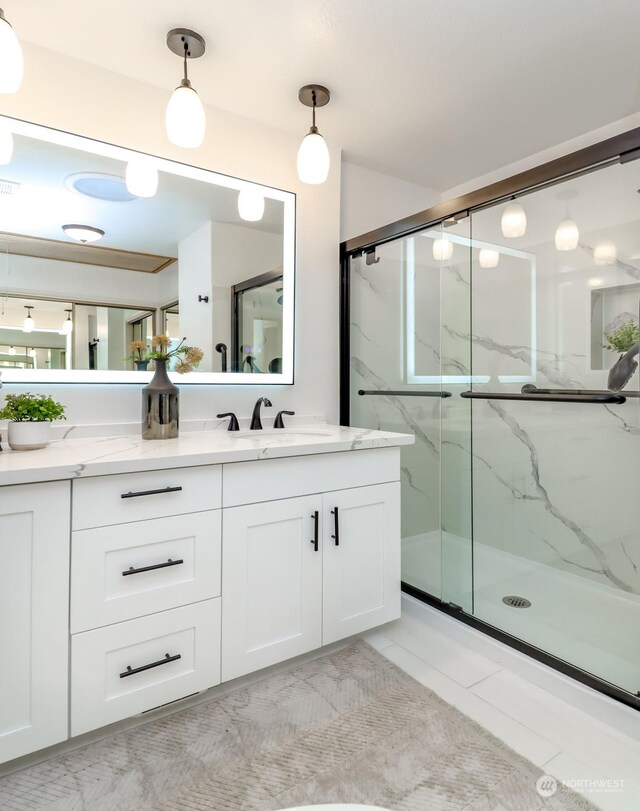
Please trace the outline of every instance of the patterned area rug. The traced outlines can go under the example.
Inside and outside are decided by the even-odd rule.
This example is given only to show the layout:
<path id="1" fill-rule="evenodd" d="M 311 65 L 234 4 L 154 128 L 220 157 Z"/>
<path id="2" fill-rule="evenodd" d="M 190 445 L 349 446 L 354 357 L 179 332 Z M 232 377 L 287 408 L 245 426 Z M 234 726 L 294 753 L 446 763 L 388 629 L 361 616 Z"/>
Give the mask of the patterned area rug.
<path id="1" fill-rule="evenodd" d="M 4 811 L 72 811 L 142 811 L 205 811 L 267 811 L 319 803 L 362 803 L 396 811 L 535 811 L 594 810 L 594 805 L 560 787 L 553 797 L 542 799 L 535 786 L 542 772 L 360 641 L 351 646 L 167 717 L 29 768 L 0 780 L 0 808 Z"/>

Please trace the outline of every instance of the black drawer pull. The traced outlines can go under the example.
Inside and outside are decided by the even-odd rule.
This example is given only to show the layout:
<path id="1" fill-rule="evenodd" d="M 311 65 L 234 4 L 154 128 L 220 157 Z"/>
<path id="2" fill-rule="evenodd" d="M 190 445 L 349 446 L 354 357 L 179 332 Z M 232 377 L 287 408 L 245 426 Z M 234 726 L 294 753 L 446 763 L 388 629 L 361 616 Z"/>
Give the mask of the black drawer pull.
<path id="1" fill-rule="evenodd" d="M 135 668 L 128 666 L 126 670 L 118 675 L 122 678 L 126 677 L 172 662 L 181 659 L 181 654 L 171 655 L 167 653 L 163 659 Z"/>
<path id="2" fill-rule="evenodd" d="M 331 512 L 334 517 L 334 534 L 330 537 L 334 538 L 335 546 L 339 546 L 339 508 L 335 507 Z"/>
<path id="3" fill-rule="evenodd" d="M 148 491 L 133 492 L 131 491 L 127 493 L 121 494 L 122 499 L 132 498 L 144 496 L 160 494 L 176 492 L 182 491 L 182 486 L 178 486 L 174 487 L 169 487 L 158 489 L 146 490 Z"/>
<path id="4" fill-rule="evenodd" d="M 169 558 L 166 562 L 137 568 L 129 567 L 129 569 L 122 572 L 122 576 L 126 576 L 135 574 L 169 567 L 183 564 L 185 560 L 181 559 L 173 560 Z"/>
<path id="5" fill-rule="evenodd" d="M 314 551 L 318 552 L 319 548 L 319 511 L 316 510 L 311 516 L 314 521 L 314 536 L 311 542 L 314 546 Z"/>

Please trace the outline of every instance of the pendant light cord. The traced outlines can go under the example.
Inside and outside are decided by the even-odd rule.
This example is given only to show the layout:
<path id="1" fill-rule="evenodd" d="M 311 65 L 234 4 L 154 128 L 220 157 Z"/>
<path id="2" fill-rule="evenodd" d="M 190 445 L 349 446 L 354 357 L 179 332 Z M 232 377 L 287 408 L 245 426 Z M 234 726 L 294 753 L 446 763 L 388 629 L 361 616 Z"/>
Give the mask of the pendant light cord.
<path id="1" fill-rule="evenodd" d="M 188 43 L 185 39 L 184 46 L 184 64 L 183 68 L 184 72 L 184 82 L 188 83 L 187 61 L 188 55 Z"/>

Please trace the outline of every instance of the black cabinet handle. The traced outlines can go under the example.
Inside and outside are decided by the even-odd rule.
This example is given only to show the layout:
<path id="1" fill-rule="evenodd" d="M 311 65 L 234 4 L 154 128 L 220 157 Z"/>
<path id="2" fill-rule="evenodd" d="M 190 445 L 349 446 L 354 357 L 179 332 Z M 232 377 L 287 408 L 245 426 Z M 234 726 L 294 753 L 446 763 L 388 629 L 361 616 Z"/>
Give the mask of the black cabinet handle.
<path id="1" fill-rule="evenodd" d="M 118 675 L 122 678 L 133 675 L 177 660 L 181 659 L 181 654 L 171 655 L 167 653 L 163 659 L 135 668 L 128 666 L 126 670 Z"/>
<path id="2" fill-rule="evenodd" d="M 160 494 L 176 492 L 182 491 L 182 486 L 177 486 L 175 487 L 168 487 L 159 489 L 155 489 L 144 491 L 134 492 L 130 491 L 130 492 L 121 494 L 121 498 L 124 499 L 139 497 L 144 496 Z"/>
<path id="3" fill-rule="evenodd" d="M 334 538 L 335 546 L 339 546 L 339 508 L 335 507 L 331 512 L 334 517 L 334 534 L 330 537 Z"/>
<path id="4" fill-rule="evenodd" d="M 319 548 L 319 511 L 316 510 L 311 516 L 314 521 L 314 536 L 311 542 L 314 546 L 314 551 L 318 552 Z"/>
<path id="5" fill-rule="evenodd" d="M 136 574 L 183 564 L 185 560 L 181 559 L 173 560 L 168 558 L 167 562 L 136 568 L 130 566 L 128 570 L 122 571 L 122 576 L 126 576 Z"/>

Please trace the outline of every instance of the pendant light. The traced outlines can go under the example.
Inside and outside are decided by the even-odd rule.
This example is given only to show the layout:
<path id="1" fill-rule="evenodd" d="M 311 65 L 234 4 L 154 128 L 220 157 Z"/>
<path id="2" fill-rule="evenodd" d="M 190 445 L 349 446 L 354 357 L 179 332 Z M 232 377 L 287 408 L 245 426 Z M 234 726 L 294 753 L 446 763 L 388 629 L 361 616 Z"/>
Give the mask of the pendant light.
<path id="1" fill-rule="evenodd" d="M 300 145 L 297 157 L 297 170 L 300 181 L 309 184 L 321 184 L 326 181 L 330 166 L 330 157 L 326 143 L 316 126 L 316 108 L 328 105 L 330 98 L 330 91 L 325 87 L 314 83 L 300 88 L 298 95 L 299 101 L 304 105 L 312 108 L 312 126 Z"/>
<path id="2" fill-rule="evenodd" d="M 19 90 L 23 77 L 24 67 L 22 49 L 13 28 L 4 16 L 2 9 L 0 9 L 0 93 L 15 93 Z"/>
<path id="3" fill-rule="evenodd" d="M 451 241 L 445 238 L 434 239 L 433 246 L 433 256 L 436 261 L 447 261 L 451 259 L 453 254 L 453 245 Z"/>
<path id="4" fill-rule="evenodd" d="M 501 223 L 502 232 L 505 237 L 512 238 L 516 238 L 522 236 L 526 233 L 527 221 L 526 214 L 523 208 L 520 204 L 513 202 L 506 207 L 502 214 Z"/>
<path id="5" fill-rule="evenodd" d="M 27 317 L 24 319 L 23 326 L 23 332 L 28 333 L 32 332 L 35 327 L 35 322 L 31 314 L 31 310 L 35 307 L 25 305 L 25 307 L 28 311 Z"/>
<path id="6" fill-rule="evenodd" d="M 77 224 L 68 224 L 61 227 L 64 233 L 71 238 L 84 244 L 99 241 L 106 233 L 101 229 L 87 225 Z"/>
<path id="7" fill-rule="evenodd" d="M 601 265 L 611 265 L 616 261 L 617 255 L 617 251 L 615 245 L 610 242 L 602 242 L 595 246 L 593 253 L 593 257 L 596 264 Z"/>
<path id="8" fill-rule="evenodd" d="M 263 195 L 255 189 L 249 188 L 240 191 L 238 197 L 238 211 L 241 218 L 247 221 L 260 221 L 264 215 L 265 203 L 265 199 Z"/>
<path id="9" fill-rule="evenodd" d="M 479 252 L 479 266 L 486 269 L 490 268 L 494 268 L 498 266 L 500 256 L 499 252 L 491 249 L 481 249 Z"/>
<path id="10" fill-rule="evenodd" d="M 13 356 L 16 355 L 16 350 L 14 346 L 12 344 L 9 349 L 8 354 Z"/>
<path id="11" fill-rule="evenodd" d="M 136 156 L 129 161 L 126 168 L 126 187 L 130 194 L 140 198 L 151 198 L 156 194 L 158 186 L 158 171 L 152 159 L 142 156 Z"/>
<path id="12" fill-rule="evenodd" d="M 568 251 L 573 250 L 578 246 L 579 238 L 579 230 L 575 222 L 570 219 L 566 219 L 558 225 L 555 234 L 555 246 L 558 251 Z"/>
<path id="13" fill-rule="evenodd" d="M 61 329 L 61 333 L 67 335 L 72 333 L 73 329 L 73 322 L 71 318 L 72 309 L 65 309 L 65 311 L 68 315 L 66 320 L 64 321 Z"/>
<path id="14" fill-rule="evenodd" d="M 170 50 L 184 60 L 184 72 L 182 81 L 174 91 L 167 105 L 165 117 L 166 132 L 170 141 L 179 147 L 192 148 L 198 147 L 203 143 L 206 126 L 206 119 L 204 109 L 197 93 L 193 88 L 188 78 L 187 67 L 187 60 L 201 57 L 205 52 L 206 45 L 203 37 L 190 29 L 176 28 L 168 32 L 166 42 Z"/>
<path id="15" fill-rule="evenodd" d="M 4 165 L 9 164 L 12 158 L 13 150 L 13 135 L 6 121 L 0 121 L 0 165 Z"/>

